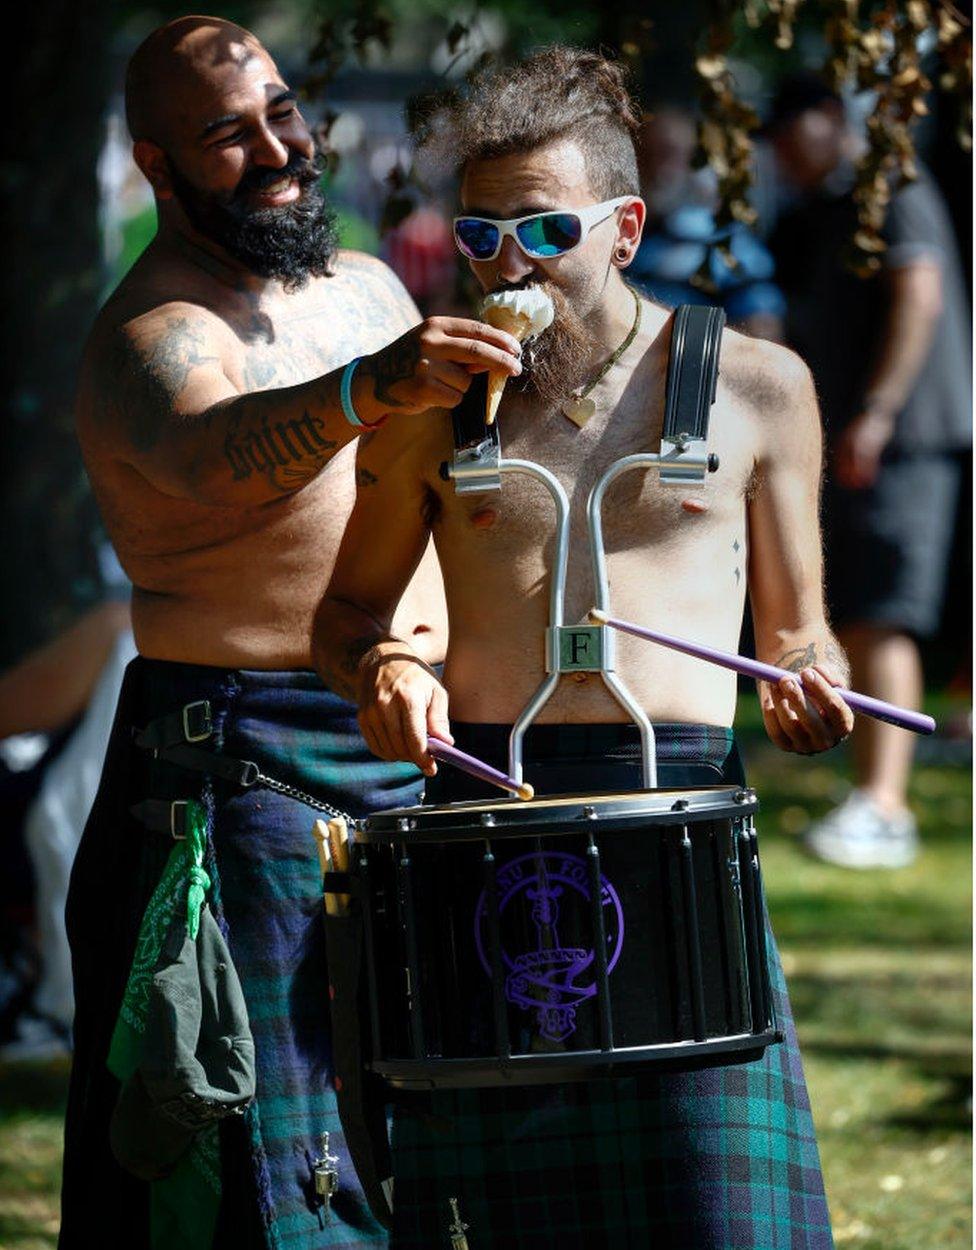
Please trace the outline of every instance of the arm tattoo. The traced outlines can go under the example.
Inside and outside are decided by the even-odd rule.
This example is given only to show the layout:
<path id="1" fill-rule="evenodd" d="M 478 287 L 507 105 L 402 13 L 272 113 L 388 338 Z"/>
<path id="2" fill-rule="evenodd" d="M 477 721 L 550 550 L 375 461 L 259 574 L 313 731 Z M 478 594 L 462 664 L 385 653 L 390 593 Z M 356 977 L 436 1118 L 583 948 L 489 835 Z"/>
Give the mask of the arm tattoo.
<path id="1" fill-rule="evenodd" d="M 324 670 L 324 676 L 331 689 L 351 702 L 358 703 L 359 697 L 359 676 L 371 650 L 384 640 L 385 635 L 379 635 L 375 632 L 354 637 L 346 642 L 334 660 L 327 660 Z"/>
<path id="2" fill-rule="evenodd" d="M 816 646 L 813 642 L 802 648 L 798 648 L 787 652 L 776 661 L 777 667 L 793 672 L 800 672 L 803 668 L 812 666 L 817 663 Z"/>
<path id="3" fill-rule="evenodd" d="M 361 371 L 373 379 L 375 398 L 381 403 L 393 408 L 401 407 L 405 405 L 392 394 L 392 388 L 399 382 L 413 376 L 420 359 L 420 345 L 416 338 L 412 336 L 404 340 L 398 340 L 378 354 L 363 361 Z"/>
<path id="4" fill-rule="evenodd" d="M 122 415 L 134 447 L 141 453 L 149 452 L 156 446 L 167 422 L 172 419 L 176 399 L 185 386 L 191 372 L 195 367 L 219 363 L 216 356 L 205 354 L 206 336 L 184 316 L 166 317 L 163 331 L 148 350 L 138 348 L 124 336 L 110 355 L 103 383 L 108 393 L 116 395 L 115 405 Z"/>
<path id="5" fill-rule="evenodd" d="M 315 475 L 324 463 L 325 453 L 335 449 L 337 442 L 324 437 L 325 423 L 306 409 L 300 418 L 272 420 L 259 396 L 253 396 L 240 411 L 232 414 L 224 445 L 224 454 L 230 464 L 235 482 L 248 478 L 255 472 L 262 474 L 281 491 L 293 491 Z"/>
<path id="6" fill-rule="evenodd" d="M 777 667 L 798 673 L 805 668 L 816 666 L 821 663 L 834 672 L 843 685 L 849 682 L 849 668 L 846 656 L 840 647 L 832 641 L 828 641 L 823 647 L 823 660 L 818 658 L 816 643 L 812 642 L 805 647 L 791 650 L 785 653 L 775 662 Z"/>

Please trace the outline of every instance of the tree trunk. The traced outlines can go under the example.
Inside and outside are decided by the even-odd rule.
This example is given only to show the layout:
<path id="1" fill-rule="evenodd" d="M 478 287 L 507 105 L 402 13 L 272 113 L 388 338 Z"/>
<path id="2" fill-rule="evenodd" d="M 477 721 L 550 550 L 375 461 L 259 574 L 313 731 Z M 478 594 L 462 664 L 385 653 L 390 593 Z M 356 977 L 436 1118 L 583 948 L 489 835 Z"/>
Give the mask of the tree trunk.
<path id="1" fill-rule="evenodd" d="M 61 629 L 100 592 L 93 538 L 98 520 L 74 437 L 71 407 L 81 347 L 97 308 L 101 281 L 101 249 L 98 215 L 97 162 L 102 143 L 109 73 L 110 0 L 79 5 L 71 0 L 35 0 L 19 9 L 21 34 L 11 48 L 4 77 L 9 93 L 0 170 L 0 218 L 5 256 L 0 271 L 0 301 L 5 384 L 0 391 L 0 436 L 3 448 L 3 488 L 0 504 L 5 551 L 2 586 L 5 610 L 0 618 L 0 666 L 7 666 L 23 651 Z"/>

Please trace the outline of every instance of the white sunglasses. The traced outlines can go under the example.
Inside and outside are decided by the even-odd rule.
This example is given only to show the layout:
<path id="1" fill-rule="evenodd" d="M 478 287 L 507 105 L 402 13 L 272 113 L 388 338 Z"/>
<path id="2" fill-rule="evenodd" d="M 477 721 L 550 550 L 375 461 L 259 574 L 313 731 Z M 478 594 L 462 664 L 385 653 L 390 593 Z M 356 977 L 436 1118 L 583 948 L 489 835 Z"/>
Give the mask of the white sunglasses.
<path id="1" fill-rule="evenodd" d="M 638 198 L 632 194 L 581 208 L 566 210 L 549 210 L 514 219 L 501 220 L 463 214 L 454 218 L 454 237 L 459 250 L 471 260 L 488 261 L 498 256 L 505 237 L 512 237 L 524 254 L 533 259 L 547 259 L 565 254 L 583 242 L 593 228 L 611 216 L 619 207 Z"/>

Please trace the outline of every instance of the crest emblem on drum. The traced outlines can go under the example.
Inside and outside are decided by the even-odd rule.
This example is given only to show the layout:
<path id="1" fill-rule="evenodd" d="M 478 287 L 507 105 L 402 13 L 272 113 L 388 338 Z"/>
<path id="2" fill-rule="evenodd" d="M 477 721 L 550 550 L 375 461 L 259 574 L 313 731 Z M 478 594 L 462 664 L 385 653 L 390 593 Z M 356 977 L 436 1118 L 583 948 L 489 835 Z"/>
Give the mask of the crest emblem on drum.
<path id="1" fill-rule="evenodd" d="M 590 934 L 590 880 L 586 861 L 580 856 L 558 852 L 532 853 L 518 857 L 499 868 L 497 878 L 499 918 L 503 962 L 507 972 L 504 992 L 510 1004 L 535 1013 L 539 1034 L 552 1042 L 562 1042 L 578 1028 L 577 1008 L 596 995 L 593 948 L 566 941 L 566 934 Z M 624 934 L 624 915 L 617 892 L 605 876 L 600 876 L 600 894 L 607 948 L 607 971 L 612 971 L 620 957 Z M 482 967 L 491 976 L 486 891 L 482 891 L 475 912 L 475 940 Z M 514 954 L 510 948 L 518 941 L 530 947 Z"/>

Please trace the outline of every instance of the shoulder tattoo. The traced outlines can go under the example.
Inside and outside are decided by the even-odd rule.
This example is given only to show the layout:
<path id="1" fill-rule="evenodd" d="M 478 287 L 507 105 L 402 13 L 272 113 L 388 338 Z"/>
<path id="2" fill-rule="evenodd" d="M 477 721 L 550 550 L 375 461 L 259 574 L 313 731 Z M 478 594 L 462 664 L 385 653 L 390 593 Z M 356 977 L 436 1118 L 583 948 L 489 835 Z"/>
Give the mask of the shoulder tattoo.
<path id="1" fill-rule="evenodd" d="M 108 355 L 99 384 L 112 399 L 110 404 L 122 416 L 134 446 L 141 452 L 151 451 L 158 440 L 164 422 L 172 417 L 175 401 L 185 386 L 192 370 L 200 366 L 219 363 L 217 357 L 207 352 L 206 336 L 187 316 L 172 315 L 165 318 L 163 329 L 148 346 L 138 346 L 125 334 L 120 335 L 113 350 Z"/>

